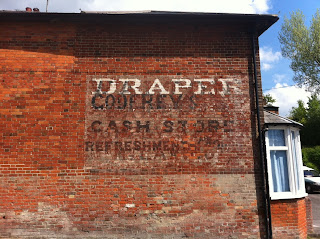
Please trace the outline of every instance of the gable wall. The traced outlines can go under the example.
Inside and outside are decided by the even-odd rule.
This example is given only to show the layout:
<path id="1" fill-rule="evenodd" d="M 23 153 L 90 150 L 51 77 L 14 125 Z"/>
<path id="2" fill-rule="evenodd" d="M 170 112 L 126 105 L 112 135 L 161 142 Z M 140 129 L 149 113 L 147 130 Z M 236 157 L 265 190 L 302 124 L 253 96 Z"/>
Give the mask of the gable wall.
<path id="1" fill-rule="evenodd" d="M 0 96 L 1 100 L 0 147 L 0 232 L 6 236 L 66 236 L 83 238 L 88 237 L 158 237 L 179 238 L 189 236 L 200 238 L 256 238 L 264 233 L 263 205 L 261 199 L 261 183 L 255 127 L 251 46 L 251 39 L 242 26 L 182 24 L 138 24 L 124 25 L 113 23 L 100 24 L 22 23 L 16 24 L 2 23 L 0 39 Z M 136 82 L 142 84 L 135 90 L 129 87 L 127 92 L 123 89 L 122 79 L 130 79 L 131 86 Z M 109 85 L 110 81 L 103 81 L 97 92 L 97 79 L 114 79 L 116 88 Z M 178 90 L 173 80 L 181 80 Z M 199 79 L 210 80 L 202 83 L 202 88 Z"/>

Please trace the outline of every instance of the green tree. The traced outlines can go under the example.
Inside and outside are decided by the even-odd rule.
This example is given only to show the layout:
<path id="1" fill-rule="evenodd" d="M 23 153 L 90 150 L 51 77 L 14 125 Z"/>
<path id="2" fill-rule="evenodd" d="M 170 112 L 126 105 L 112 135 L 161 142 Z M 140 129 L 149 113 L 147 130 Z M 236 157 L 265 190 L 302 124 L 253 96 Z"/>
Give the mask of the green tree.
<path id="1" fill-rule="evenodd" d="M 311 146 L 320 145 L 320 102 L 317 96 L 316 95 L 312 95 L 309 99 L 308 104 L 308 112 L 305 125 L 305 129 L 302 130 L 303 136 L 305 140 L 305 144 Z"/>
<path id="2" fill-rule="evenodd" d="M 289 118 L 295 121 L 299 122 L 303 124 L 306 124 L 307 113 L 307 109 L 305 108 L 304 103 L 302 100 L 298 100 L 298 107 L 292 107 L 291 111 L 290 112 Z"/>
<path id="3" fill-rule="evenodd" d="M 304 126 L 301 130 L 301 142 L 303 146 L 313 146 L 320 145 L 320 101 L 316 94 L 314 94 L 308 99 L 307 108 L 306 108 L 301 100 L 298 101 L 298 107 L 293 107 L 290 113 L 289 119 L 290 118 L 303 124 Z"/>
<path id="4" fill-rule="evenodd" d="M 307 166 L 317 170 L 318 171 L 320 171 L 320 146 L 316 146 L 314 147 L 306 147 L 302 148 L 303 164 Z"/>
<path id="5" fill-rule="evenodd" d="M 310 90 L 315 91 L 320 90 L 320 11 L 317 10 L 311 21 L 310 27 L 305 26 L 305 17 L 301 11 L 294 12 L 290 14 L 290 18 L 285 18 L 279 36 L 279 40 L 281 44 L 281 52 L 284 57 L 291 59 L 291 67 L 295 74 L 294 79 L 300 86 L 305 85 Z"/>
<path id="6" fill-rule="evenodd" d="M 264 98 L 264 103 L 269 106 L 276 102 L 276 100 L 270 95 L 272 94 L 267 94 L 263 96 Z"/>

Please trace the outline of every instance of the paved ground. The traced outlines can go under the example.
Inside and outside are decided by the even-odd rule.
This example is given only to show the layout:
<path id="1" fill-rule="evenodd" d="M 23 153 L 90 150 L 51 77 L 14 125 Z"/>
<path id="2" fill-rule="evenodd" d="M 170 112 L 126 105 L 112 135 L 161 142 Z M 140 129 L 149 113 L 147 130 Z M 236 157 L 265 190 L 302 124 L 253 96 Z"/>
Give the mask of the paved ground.
<path id="1" fill-rule="evenodd" d="M 312 193 L 314 194 L 309 194 L 309 198 L 311 199 L 312 203 L 312 207 L 313 221 L 314 233 L 319 234 L 320 234 L 320 193 Z"/>

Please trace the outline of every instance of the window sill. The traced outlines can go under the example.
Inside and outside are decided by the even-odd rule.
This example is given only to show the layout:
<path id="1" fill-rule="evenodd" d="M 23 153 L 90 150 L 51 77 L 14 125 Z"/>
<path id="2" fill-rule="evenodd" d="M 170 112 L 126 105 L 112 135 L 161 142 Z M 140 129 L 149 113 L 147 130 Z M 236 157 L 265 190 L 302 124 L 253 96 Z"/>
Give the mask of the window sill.
<path id="1" fill-rule="evenodd" d="M 308 194 L 306 193 L 299 193 L 301 194 L 291 195 L 293 194 L 289 195 L 280 194 L 278 195 L 272 195 L 270 196 L 271 200 L 279 200 L 284 199 L 282 200 L 289 199 L 297 199 L 302 198 L 308 196 Z"/>

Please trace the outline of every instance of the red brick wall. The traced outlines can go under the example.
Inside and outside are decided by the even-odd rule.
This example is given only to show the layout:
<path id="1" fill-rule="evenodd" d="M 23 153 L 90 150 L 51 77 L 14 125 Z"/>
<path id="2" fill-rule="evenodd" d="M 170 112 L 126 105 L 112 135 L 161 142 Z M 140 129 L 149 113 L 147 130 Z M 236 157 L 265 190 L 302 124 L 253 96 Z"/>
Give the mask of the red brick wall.
<path id="1" fill-rule="evenodd" d="M 307 201 L 309 199 L 301 198 L 303 199 L 280 200 L 276 200 L 271 202 L 272 225 L 274 238 L 307 238 L 308 231 L 310 226 L 310 220 L 307 221 L 307 215 L 311 213 L 310 206 Z"/>
<path id="2" fill-rule="evenodd" d="M 189 237 L 202 238 L 257 238 L 264 234 L 264 219 L 257 145 L 254 109 L 251 42 L 245 26 L 233 24 L 228 25 L 166 24 L 155 25 L 149 24 L 124 25 L 118 24 L 64 24 L 51 22 L 47 23 L 1 23 L 0 44 L 0 136 L 0 234 L 6 236 L 60 236 L 67 235 L 80 238 L 105 236 L 116 237 L 160 237 L 166 235 L 171 238 Z M 96 96 L 94 106 L 105 106 L 102 110 L 92 107 L 93 92 L 97 89 L 95 78 L 108 78 L 116 80 L 117 88 L 121 86 L 119 79 L 140 79 L 142 95 L 137 95 L 130 89 L 130 95 L 121 94 L 121 87 L 112 94 L 116 103 L 108 108 L 105 104 L 107 95 Z M 151 100 L 147 93 L 156 78 L 170 94 L 161 95 L 157 89 Z M 174 94 L 175 86 L 171 79 L 190 79 L 191 87 L 181 88 L 182 95 Z M 203 91 L 212 93 L 194 95 L 199 86 L 196 79 L 212 79 L 214 84 L 204 83 Z M 101 91 L 109 90 L 109 85 L 102 85 Z M 124 95 L 128 102 L 124 108 Z"/>
<path id="3" fill-rule="evenodd" d="M 313 224 L 312 207 L 312 203 L 310 198 L 308 197 L 305 198 L 306 204 L 306 212 L 307 228 L 307 233 L 309 234 L 313 233 Z"/>

